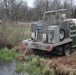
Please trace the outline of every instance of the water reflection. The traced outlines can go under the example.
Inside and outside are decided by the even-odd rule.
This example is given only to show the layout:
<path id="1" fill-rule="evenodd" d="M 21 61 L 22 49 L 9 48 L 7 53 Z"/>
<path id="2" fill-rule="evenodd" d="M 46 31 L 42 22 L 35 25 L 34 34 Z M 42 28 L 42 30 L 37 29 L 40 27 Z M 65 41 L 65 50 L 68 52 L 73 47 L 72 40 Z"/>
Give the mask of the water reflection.
<path id="1" fill-rule="evenodd" d="M 0 75 L 29 75 L 27 72 L 23 73 L 17 73 L 15 72 L 16 68 L 16 63 L 14 62 L 12 63 L 7 64 L 1 63 L 0 64 Z"/>

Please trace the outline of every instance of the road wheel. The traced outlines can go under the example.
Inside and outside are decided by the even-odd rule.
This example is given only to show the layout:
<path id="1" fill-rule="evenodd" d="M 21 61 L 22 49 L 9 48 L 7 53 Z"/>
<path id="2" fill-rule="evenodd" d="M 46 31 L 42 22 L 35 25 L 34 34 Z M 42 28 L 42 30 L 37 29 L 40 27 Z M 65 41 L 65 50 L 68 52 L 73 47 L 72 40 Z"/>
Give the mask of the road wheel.
<path id="1" fill-rule="evenodd" d="M 63 46 L 62 54 L 66 56 L 69 56 L 67 55 L 71 54 L 71 45 L 69 44 L 67 44 Z"/>
<path id="2" fill-rule="evenodd" d="M 62 29 L 60 29 L 60 41 L 63 41 L 65 37 L 65 31 Z"/>

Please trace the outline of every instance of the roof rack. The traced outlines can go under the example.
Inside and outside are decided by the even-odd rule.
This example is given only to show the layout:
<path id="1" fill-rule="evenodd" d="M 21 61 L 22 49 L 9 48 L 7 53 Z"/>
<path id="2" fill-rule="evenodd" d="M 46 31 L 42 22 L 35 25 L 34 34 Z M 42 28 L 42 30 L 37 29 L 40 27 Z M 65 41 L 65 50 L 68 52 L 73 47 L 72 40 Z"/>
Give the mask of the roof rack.
<path id="1" fill-rule="evenodd" d="M 67 11 L 67 9 L 57 9 L 59 10 L 47 11 L 46 10 L 45 14 L 57 12 L 60 12 Z"/>

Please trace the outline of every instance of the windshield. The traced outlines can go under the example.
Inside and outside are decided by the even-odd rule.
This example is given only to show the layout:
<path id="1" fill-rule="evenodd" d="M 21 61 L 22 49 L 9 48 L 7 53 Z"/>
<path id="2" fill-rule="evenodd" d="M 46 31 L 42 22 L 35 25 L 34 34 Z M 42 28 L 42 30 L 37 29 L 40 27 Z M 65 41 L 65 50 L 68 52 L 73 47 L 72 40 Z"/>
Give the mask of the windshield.
<path id="1" fill-rule="evenodd" d="M 54 23 L 56 18 L 56 13 L 55 12 L 53 13 L 45 13 L 44 16 L 43 20 L 46 22 L 47 20 L 47 22 L 51 21 L 49 22 Z"/>

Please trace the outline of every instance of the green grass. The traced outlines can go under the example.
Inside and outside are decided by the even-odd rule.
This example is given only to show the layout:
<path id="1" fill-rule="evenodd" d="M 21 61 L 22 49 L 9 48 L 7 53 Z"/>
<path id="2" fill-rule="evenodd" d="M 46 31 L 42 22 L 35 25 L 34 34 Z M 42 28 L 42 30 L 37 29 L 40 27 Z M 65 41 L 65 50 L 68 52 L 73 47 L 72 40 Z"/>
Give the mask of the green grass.
<path id="1" fill-rule="evenodd" d="M 29 27 L 27 27 L 23 30 L 25 30 L 24 35 L 24 39 L 30 39 L 31 37 L 31 28 Z"/>
<path id="2" fill-rule="evenodd" d="M 30 32 L 31 30 L 31 28 L 29 27 L 25 27 L 25 31 Z"/>
<path id="3" fill-rule="evenodd" d="M 0 61 L 3 62 L 11 62 L 16 59 L 17 53 L 6 48 L 4 49 L 0 49 Z"/>
<path id="4" fill-rule="evenodd" d="M 30 75 L 54 75 L 55 74 L 53 69 L 50 69 L 50 67 L 44 64 L 50 60 L 46 58 L 33 55 L 31 56 L 25 56 L 26 61 L 28 61 L 28 66 L 27 64 L 26 70 L 29 74 Z"/>
<path id="5" fill-rule="evenodd" d="M 25 71 L 25 67 L 23 62 L 21 62 L 17 61 L 16 64 L 16 70 L 14 71 L 18 72 L 22 72 Z"/>
<path id="6" fill-rule="evenodd" d="M 24 56 L 25 60 L 26 61 L 22 62 L 19 62 L 18 60 L 16 67 L 16 72 L 24 72 L 25 71 L 29 73 L 29 75 L 49 75 L 47 74 L 51 75 L 54 75 L 54 72 L 51 70 L 50 70 L 49 66 L 46 66 L 45 63 L 49 61 L 49 59 L 41 57 L 34 55 L 30 56 Z M 26 65 L 24 65 L 24 62 L 26 63 Z"/>

